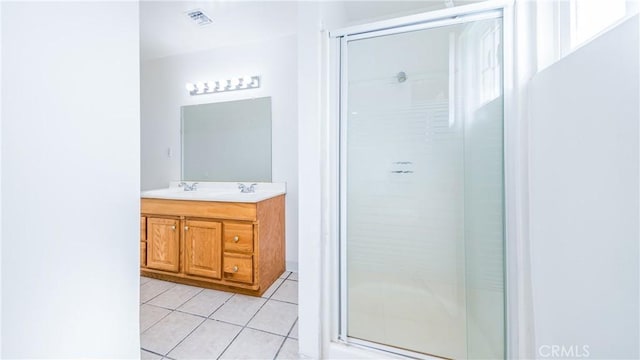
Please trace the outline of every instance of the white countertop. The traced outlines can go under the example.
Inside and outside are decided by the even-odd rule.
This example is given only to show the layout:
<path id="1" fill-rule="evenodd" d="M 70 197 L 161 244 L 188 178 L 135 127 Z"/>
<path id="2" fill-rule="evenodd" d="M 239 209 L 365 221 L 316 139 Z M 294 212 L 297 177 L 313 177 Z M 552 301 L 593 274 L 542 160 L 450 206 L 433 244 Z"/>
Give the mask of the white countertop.
<path id="1" fill-rule="evenodd" d="M 255 192 L 251 193 L 243 193 L 239 190 L 237 182 L 198 182 L 197 190 L 187 191 L 178 186 L 179 181 L 173 181 L 168 188 L 149 190 L 141 192 L 141 198 L 148 198 L 180 200 L 203 201 L 232 202 L 255 203 L 275 197 L 286 193 L 286 183 L 255 183 Z M 243 182 L 247 187 L 254 183 L 248 182 Z M 186 181 L 189 185 L 194 182 Z"/>

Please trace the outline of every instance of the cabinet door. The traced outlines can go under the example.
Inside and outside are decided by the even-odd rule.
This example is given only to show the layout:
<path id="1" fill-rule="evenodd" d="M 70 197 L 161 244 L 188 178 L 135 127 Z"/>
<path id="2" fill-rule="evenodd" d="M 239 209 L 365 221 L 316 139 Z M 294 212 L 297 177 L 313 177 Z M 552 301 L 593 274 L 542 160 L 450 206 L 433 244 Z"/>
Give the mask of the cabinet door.
<path id="1" fill-rule="evenodd" d="M 146 264 L 148 268 L 176 272 L 179 270 L 179 233 L 178 228 L 179 224 L 179 220 L 148 217 L 147 222 L 147 253 Z"/>
<path id="2" fill-rule="evenodd" d="M 221 276 L 221 229 L 222 227 L 220 222 L 206 221 L 186 220 L 184 229 L 185 239 L 185 273 L 205 277 L 219 279 Z"/>
<path id="3" fill-rule="evenodd" d="M 141 267 L 145 267 L 146 265 L 146 242 L 140 242 L 140 265 Z"/>
<path id="4" fill-rule="evenodd" d="M 140 219 L 140 241 L 146 241 L 146 217 L 141 216 Z"/>

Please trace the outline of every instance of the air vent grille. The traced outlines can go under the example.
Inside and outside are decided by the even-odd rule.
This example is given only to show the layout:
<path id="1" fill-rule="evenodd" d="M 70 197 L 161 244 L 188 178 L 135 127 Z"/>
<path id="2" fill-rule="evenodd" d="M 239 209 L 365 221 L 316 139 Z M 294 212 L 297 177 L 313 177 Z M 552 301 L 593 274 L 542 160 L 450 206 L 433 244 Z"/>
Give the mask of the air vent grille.
<path id="1" fill-rule="evenodd" d="M 200 26 L 204 26 L 212 23 L 212 19 L 208 16 L 200 9 L 194 9 L 196 10 L 191 10 L 186 12 L 187 16 L 197 25 Z"/>

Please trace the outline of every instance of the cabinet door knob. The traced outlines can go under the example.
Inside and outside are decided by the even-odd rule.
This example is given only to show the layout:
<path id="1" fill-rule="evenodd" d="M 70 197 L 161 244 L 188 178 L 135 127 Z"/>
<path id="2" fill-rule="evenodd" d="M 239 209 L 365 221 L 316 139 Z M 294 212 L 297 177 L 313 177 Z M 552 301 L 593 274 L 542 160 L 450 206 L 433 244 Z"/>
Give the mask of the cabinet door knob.
<path id="1" fill-rule="evenodd" d="M 233 240 L 234 242 L 238 242 L 239 240 L 239 236 L 237 235 L 235 236 L 234 236 Z"/>
<path id="2" fill-rule="evenodd" d="M 237 265 L 235 265 L 234 267 L 233 265 L 232 271 L 235 273 L 237 273 L 239 269 Z"/>
<path id="3" fill-rule="evenodd" d="M 190 228 L 187 226 L 185 226 L 184 229 L 186 231 Z"/>
<path id="4" fill-rule="evenodd" d="M 173 224 L 171 227 L 172 230 L 175 230 L 176 228 L 175 224 L 174 226 Z"/>

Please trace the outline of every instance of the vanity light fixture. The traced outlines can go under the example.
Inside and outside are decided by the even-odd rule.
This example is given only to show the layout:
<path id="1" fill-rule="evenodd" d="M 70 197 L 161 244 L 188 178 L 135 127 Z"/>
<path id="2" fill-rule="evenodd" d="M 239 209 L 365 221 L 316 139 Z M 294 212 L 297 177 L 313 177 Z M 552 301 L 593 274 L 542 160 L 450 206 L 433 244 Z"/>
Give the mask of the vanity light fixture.
<path id="1" fill-rule="evenodd" d="M 191 96 L 198 95 L 215 93 L 239 90 L 254 89 L 261 87 L 261 77 L 258 75 L 248 76 L 244 76 L 236 77 L 229 79 L 213 80 L 205 82 L 187 83 L 185 87 Z"/>

